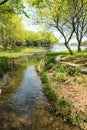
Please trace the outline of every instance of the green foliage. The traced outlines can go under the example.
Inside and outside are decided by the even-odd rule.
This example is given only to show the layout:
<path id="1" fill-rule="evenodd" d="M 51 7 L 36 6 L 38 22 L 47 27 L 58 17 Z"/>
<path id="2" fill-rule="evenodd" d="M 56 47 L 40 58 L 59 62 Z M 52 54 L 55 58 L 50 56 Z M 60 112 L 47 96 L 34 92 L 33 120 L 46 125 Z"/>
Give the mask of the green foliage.
<path id="1" fill-rule="evenodd" d="M 6 57 L 0 57 L 0 76 L 2 77 L 5 72 L 9 69 L 9 59 Z"/>
<path id="2" fill-rule="evenodd" d="M 50 32 L 42 31 L 35 32 L 31 31 L 27 31 L 26 34 L 27 34 L 26 39 L 26 45 L 29 46 L 39 46 L 46 47 L 50 47 L 58 41 L 58 39 L 52 34 Z"/>
<path id="3" fill-rule="evenodd" d="M 50 64 L 45 65 L 44 69 L 46 70 L 53 69 L 51 68 L 55 65 L 52 63 L 48 63 Z"/>
<path id="4" fill-rule="evenodd" d="M 71 102 L 67 100 L 62 97 L 62 99 L 61 97 L 58 101 L 58 104 L 60 108 L 60 112 L 65 116 L 68 118 L 71 113 L 72 105 L 72 103 Z"/>
<path id="5" fill-rule="evenodd" d="M 76 114 L 71 113 L 69 117 L 69 123 L 70 121 L 73 125 L 77 125 L 79 123 L 80 119 L 78 115 Z"/>
<path id="6" fill-rule="evenodd" d="M 9 46 L 13 48 L 15 48 L 16 45 L 20 46 L 21 45 L 24 43 L 25 35 L 25 31 L 22 23 L 22 19 L 19 15 L 15 14 L 16 15 L 12 15 L 11 18 L 10 18 L 6 20 L 7 22 L 8 23 L 3 23 L 6 21 L 2 22 L 0 20 L 0 41 L 2 46 L 3 46 L 6 50 L 8 46 Z"/>
<path id="7" fill-rule="evenodd" d="M 54 80 L 61 82 L 65 82 L 67 79 L 67 75 L 66 77 L 65 73 L 58 72 L 58 74 L 57 72 L 54 76 Z"/>
<path id="8" fill-rule="evenodd" d="M 67 66 L 61 63 L 57 63 L 56 70 L 55 70 L 58 74 L 58 72 L 65 73 L 67 72 Z"/>
<path id="9" fill-rule="evenodd" d="M 80 70 L 78 68 L 70 66 L 68 66 L 67 73 L 68 75 L 72 76 L 79 75 L 80 74 Z"/>
<path id="10" fill-rule="evenodd" d="M 45 65 L 47 65 L 51 63 L 56 63 L 55 56 L 56 55 L 50 55 L 50 53 L 47 53 L 45 56 Z"/>
<path id="11" fill-rule="evenodd" d="M 47 84 L 44 84 L 44 88 L 45 92 L 48 97 L 50 101 L 52 101 L 56 102 L 58 99 L 58 98 L 55 92 L 52 88 L 52 87 L 49 83 L 45 83 Z"/>
<path id="12" fill-rule="evenodd" d="M 56 62 L 55 57 L 55 55 L 51 55 L 48 53 L 45 54 L 44 63 L 44 68 L 42 69 L 47 70 L 48 70 L 52 68 Z"/>
<path id="13" fill-rule="evenodd" d="M 44 71 L 43 73 L 42 71 L 41 76 L 42 83 L 47 83 L 48 81 L 48 77 L 46 73 Z"/>
<path id="14" fill-rule="evenodd" d="M 59 73 L 59 72 L 64 73 L 67 75 L 73 76 L 78 75 L 80 75 L 81 74 L 79 69 L 73 66 L 67 65 L 60 63 L 58 63 L 56 68 L 56 72 Z"/>

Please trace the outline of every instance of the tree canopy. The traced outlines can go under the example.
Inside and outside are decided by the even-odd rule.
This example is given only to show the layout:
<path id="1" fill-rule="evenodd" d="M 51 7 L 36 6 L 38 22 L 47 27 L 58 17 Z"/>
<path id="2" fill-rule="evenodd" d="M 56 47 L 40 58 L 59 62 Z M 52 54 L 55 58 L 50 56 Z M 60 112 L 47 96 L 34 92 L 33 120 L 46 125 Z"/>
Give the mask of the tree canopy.
<path id="1" fill-rule="evenodd" d="M 39 32 L 28 31 L 27 34 L 26 40 L 27 46 L 40 46 L 44 47 L 48 49 L 51 49 L 49 48 L 53 46 L 52 45 L 56 44 L 58 41 L 58 40 L 52 33 L 45 31 L 37 31 Z"/>
<path id="2" fill-rule="evenodd" d="M 53 30 L 53 27 L 56 31 L 60 32 L 61 35 L 64 40 L 64 44 L 67 48 L 69 50 L 70 54 L 73 54 L 73 52 L 70 47 L 69 44 L 73 36 L 77 39 L 78 45 L 78 52 L 81 51 L 81 44 L 84 37 L 86 36 L 87 32 L 87 0 L 24 0 L 2 0 L 0 3 L 0 34 L 1 38 L 0 39 L 1 43 L 4 46 L 11 44 L 13 40 L 13 44 L 17 44 L 20 43 L 26 44 L 25 41 L 27 41 L 27 45 L 31 45 L 35 46 L 39 45 L 40 46 L 49 46 L 51 45 L 57 41 L 54 35 L 53 36 L 50 32 L 44 31 L 38 31 L 37 33 L 30 31 L 26 31 L 23 26 L 21 16 L 22 13 L 26 14 L 25 4 L 26 6 L 26 4 L 35 8 L 36 8 L 36 17 L 34 14 L 34 18 L 38 24 L 43 24 Z"/>
<path id="3" fill-rule="evenodd" d="M 64 40 L 64 43 L 67 48 L 70 52 L 72 55 L 73 53 L 69 47 L 69 43 L 72 37 L 75 36 L 77 40 L 78 44 L 78 51 L 81 51 L 80 45 L 81 47 L 81 42 L 83 38 L 87 33 L 87 4 L 87 0 L 37 0 L 29 0 L 30 4 L 37 9 L 38 14 L 37 17 L 38 23 L 43 23 L 47 26 L 54 28 L 61 34 Z"/>

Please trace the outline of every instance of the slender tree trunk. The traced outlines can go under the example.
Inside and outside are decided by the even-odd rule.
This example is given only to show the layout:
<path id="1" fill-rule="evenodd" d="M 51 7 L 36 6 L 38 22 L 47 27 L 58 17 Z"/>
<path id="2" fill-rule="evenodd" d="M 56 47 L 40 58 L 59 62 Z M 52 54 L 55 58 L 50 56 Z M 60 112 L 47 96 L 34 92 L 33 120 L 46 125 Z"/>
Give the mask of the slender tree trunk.
<path id="1" fill-rule="evenodd" d="M 66 48 L 67 48 L 71 55 L 73 55 L 73 52 L 67 43 L 65 43 Z"/>
<path id="2" fill-rule="evenodd" d="M 79 40 L 78 45 L 78 52 L 81 52 L 81 42 Z"/>

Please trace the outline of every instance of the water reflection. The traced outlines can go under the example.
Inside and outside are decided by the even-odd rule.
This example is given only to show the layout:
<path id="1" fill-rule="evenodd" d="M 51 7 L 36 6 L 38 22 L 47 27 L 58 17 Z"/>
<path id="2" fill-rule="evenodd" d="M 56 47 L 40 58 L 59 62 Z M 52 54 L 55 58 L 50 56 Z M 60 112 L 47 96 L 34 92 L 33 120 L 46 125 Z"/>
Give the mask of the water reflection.
<path id="1" fill-rule="evenodd" d="M 79 130 L 78 128 L 70 126 L 69 124 L 63 122 L 62 118 L 56 116 L 51 114 L 48 109 L 49 109 L 49 104 L 43 92 L 42 85 L 41 81 L 36 72 L 34 67 L 32 65 L 31 67 L 27 67 L 27 68 L 24 72 L 24 76 L 23 80 L 20 85 L 15 91 L 11 92 L 13 94 L 9 96 L 8 95 L 8 93 L 6 97 L 0 98 L 0 121 L 1 125 L 0 126 L 0 130 Z M 19 73 L 15 78 L 16 78 L 16 82 L 18 80 L 18 76 L 21 75 L 23 73 Z M 11 83 L 12 82 L 8 83 L 11 84 Z M 7 98 L 8 96 L 10 98 Z M 4 104 L 3 102 L 4 100 Z"/>

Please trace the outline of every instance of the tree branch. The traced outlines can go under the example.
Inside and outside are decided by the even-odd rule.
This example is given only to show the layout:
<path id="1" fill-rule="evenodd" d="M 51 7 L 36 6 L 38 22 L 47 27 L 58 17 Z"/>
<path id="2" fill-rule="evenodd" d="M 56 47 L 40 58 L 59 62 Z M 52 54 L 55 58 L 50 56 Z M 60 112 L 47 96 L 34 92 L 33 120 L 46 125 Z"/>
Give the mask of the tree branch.
<path id="1" fill-rule="evenodd" d="M 0 2 L 0 6 L 1 5 L 7 2 L 9 0 L 2 0 L 4 1 Z"/>

